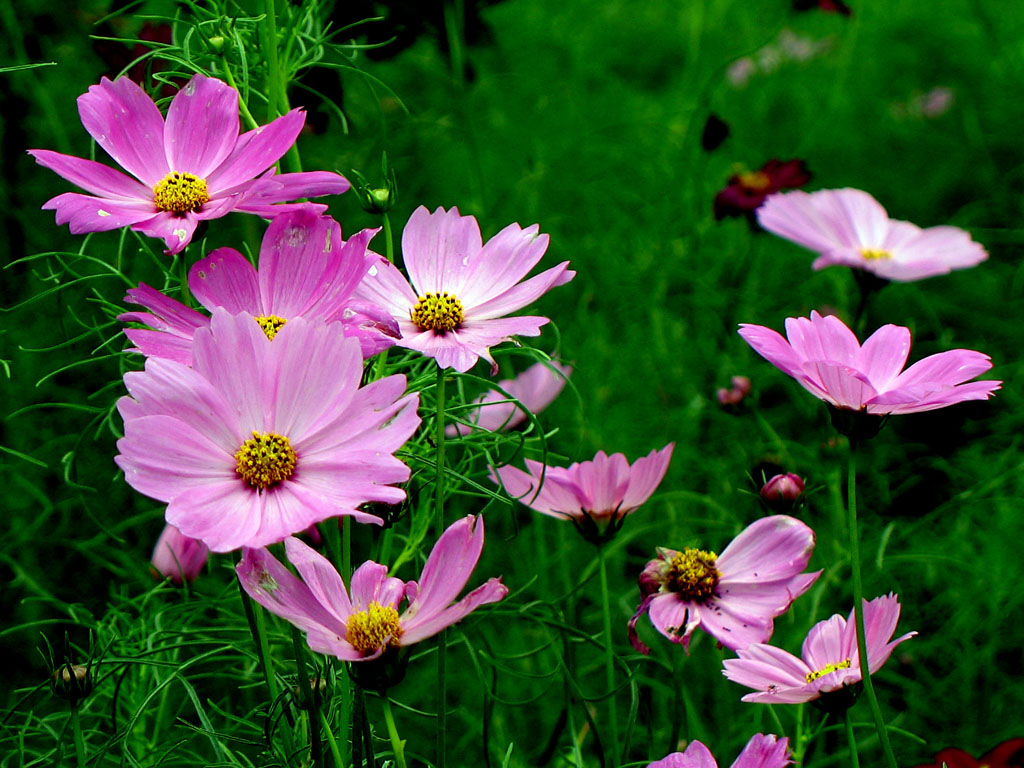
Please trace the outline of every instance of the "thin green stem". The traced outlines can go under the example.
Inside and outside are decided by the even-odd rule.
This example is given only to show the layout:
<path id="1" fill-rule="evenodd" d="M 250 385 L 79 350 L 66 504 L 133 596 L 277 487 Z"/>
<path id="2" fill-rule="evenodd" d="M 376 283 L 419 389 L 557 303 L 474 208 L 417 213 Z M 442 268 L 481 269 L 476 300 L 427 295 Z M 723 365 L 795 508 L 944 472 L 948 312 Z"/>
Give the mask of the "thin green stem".
<path id="1" fill-rule="evenodd" d="M 444 529 L 444 497 L 445 433 L 444 429 L 445 401 L 445 369 L 438 365 L 437 373 L 436 394 L 437 399 L 435 433 L 436 448 L 435 507 L 434 529 L 436 538 L 440 537 Z M 447 718 L 446 714 L 446 664 L 447 630 L 442 630 L 438 637 L 437 680 L 438 700 L 436 738 L 436 765 L 440 768 L 445 768 Z"/>
<path id="2" fill-rule="evenodd" d="M 249 130 L 258 128 L 259 124 L 249 109 L 245 99 L 241 98 L 242 94 L 235 81 L 232 70 L 225 57 L 222 63 L 226 82 L 234 89 L 239 92 L 239 104 L 242 116 L 245 123 Z"/>
<path id="3" fill-rule="evenodd" d="M 464 77 L 465 73 L 463 39 L 464 0 L 444 0 L 444 18 L 446 35 L 449 47 L 450 63 L 454 82 L 461 89 L 465 83 Z"/>
<path id="4" fill-rule="evenodd" d="M 86 751 L 79 713 L 79 705 L 74 703 L 71 707 L 70 715 L 75 746 L 77 762 L 79 768 L 85 768 L 87 761 Z"/>
<path id="5" fill-rule="evenodd" d="M 347 764 L 346 760 L 342 755 L 338 744 L 333 734 L 329 723 L 323 711 L 319 711 L 320 722 L 327 740 L 334 764 L 335 768 L 346 768 Z"/>
<path id="6" fill-rule="evenodd" d="M 239 580 L 238 586 L 249 627 L 256 647 L 262 671 L 264 676 L 270 702 L 275 702 L 278 695 L 276 680 L 271 667 L 269 648 L 269 643 L 266 636 L 265 625 L 261 607 L 246 594 Z"/>
<path id="7" fill-rule="evenodd" d="M 612 768 L 618 764 L 619 758 L 619 739 L 615 695 L 615 681 L 614 656 L 610 600 L 605 553 L 603 547 L 599 546 L 598 552 L 605 648 L 606 652 L 605 657 L 606 684 L 608 689 L 608 727 L 607 731 L 610 735 L 610 759 L 604 764 Z"/>
<path id="8" fill-rule="evenodd" d="M 393 264 L 394 260 L 393 233 L 389 215 L 386 211 L 382 213 L 383 228 L 385 239 L 385 254 L 389 262 Z"/>
<path id="9" fill-rule="evenodd" d="M 319 675 L 316 681 L 315 690 L 309 676 L 307 662 L 307 656 L 299 629 L 291 624 L 291 634 L 298 674 L 298 683 L 301 695 L 305 697 L 308 715 L 309 733 L 312 762 L 315 768 L 323 768 L 322 748 L 319 729 L 320 724 L 319 691 Z"/>
<path id="10" fill-rule="evenodd" d="M 352 522 L 350 516 L 344 516 L 341 521 L 342 535 L 341 567 L 342 569 L 342 576 L 351 589 L 350 581 L 352 572 L 352 565 L 351 561 L 352 551 Z"/>
<path id="11" fill-rule="evenodd" d="M 406 768 L 406 763 L 404 755 L 404 748 L 405 742 L 400 739 L 396 726 L 391 704 L 390 699 L 387 695 L 383 695 L 383 711 L 387 729 L 398 768 Z"/>
<path id="12" fill-rule="evenodd" d="M 854 734 L 853 724 L 852 720 L 851 709 L 847 709 L 845 716 L 845 727 L 850 750 L 851 768 L 859 768 L 859 759 L 856 741 Z"/>
<path id="13" fill-rule="evenodd" d="M 848 454 L 848 503 L 850 548 L 857 643 L 860 669 L 864 688 L 874 720 L 879 739 L 886 757 L 888 768 L 898 768 L 871 679 L 863 611 L 864 602 L 857 514 L 856 491 L 856 442 L 850 439 Z M 852 728 L 848 719 L 848 729 Z"/>

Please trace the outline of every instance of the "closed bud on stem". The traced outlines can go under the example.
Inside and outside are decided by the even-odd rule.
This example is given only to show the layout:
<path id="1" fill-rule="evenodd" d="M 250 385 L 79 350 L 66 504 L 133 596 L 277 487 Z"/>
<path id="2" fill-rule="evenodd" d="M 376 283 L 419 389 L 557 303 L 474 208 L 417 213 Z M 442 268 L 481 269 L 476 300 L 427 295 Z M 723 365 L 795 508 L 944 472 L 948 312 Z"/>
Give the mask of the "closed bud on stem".
<path id="1" fill-rule="evenodd" d="M 51 689 L 54 694 L 68 701 L 73 708 L 93 690 L 92 674 L 90 668 L 85 666 L 67 663 L 54 671 L 51 683 Z"/>
<path id="2" fill-rule="evenodd" d="M 781 511 L 790 510 L 799 505 L 802 500 L 805 489 L 805 483 L 798 475 L 791 473 L 773 475 L 763 486 L 760 491 L 760 496 L 772 507 Z"/>

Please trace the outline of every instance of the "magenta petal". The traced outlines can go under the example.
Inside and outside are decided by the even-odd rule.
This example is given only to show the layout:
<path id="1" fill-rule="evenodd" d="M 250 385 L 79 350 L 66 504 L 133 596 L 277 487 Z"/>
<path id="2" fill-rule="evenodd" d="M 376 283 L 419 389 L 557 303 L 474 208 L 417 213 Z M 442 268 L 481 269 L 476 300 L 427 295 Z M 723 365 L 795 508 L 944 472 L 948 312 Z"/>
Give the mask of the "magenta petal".
<path id="1" fill-rule="evenodd" d="M 655 595 L 650 604 L 649 615 L 652 623 L 659 632 L 673 642 L 682 644 L 687 651 L 691 635 L 700 623 L 701 611 L 695 603 L 683 600 L 678 595 L 671 593 L 666 593 Z"/>
<path id="2" fill-rule="evenodd" d="M 285 154 L 295 141 L 305 122 L 305 114 L 298 108 L 268 124 L 257 128 L 241 136 L 233 152 L 206 179 L 211 196 L 215 196 L 255 177 L 264 171 Z"/>
<path id="3" fill-rule="evenodd" d="M 769 582 L 794 576 L 806 568 L 815 546 L 815 534 L 809 527 L 798 519 L 784 515 L 775 515 L 758 520 L 743 530 L 726 548 L 719 557 L 717 563 L 723 582 L 762 581 Z"/>
<path id="4" fill-rule="evenodd" d="M 192 360 L 191 349 L 192 342 L 191 338 L 187 338 L 162 331 L 128 328 L 123 330 L 124 335 L 136 346 L 127 350 L 138 352 L 147 357 L 163 358 L 186 366 L 191 365 Z M 134 319 L 122 314 L 119 319 Z"/>
<path id="5" fill-rule="evenodd" d="M 232 248 L 225 247 L 217 249 L 205 258 L 195 263 L 190 270 L 188 280 L 190 290 L 199 302 L 212 312 L 217 307 L 223 307 L 230 315 L 244 312 L 257 316 L 264 314 L 260 297 L 256 270 L 242 254 Z"/>
<path id="6" fill-rule="evenodd" d="M 169 107 L 164 132 L 164 139 L 167 162 L 171 170 L 191 173 L 204 179 L 232 152 L 239 135 L 239 120 L 238 91 L 221 81 L 196 74 L 173 98 Z"/>
<path id="7" fill-rule="evenodd" d="M 439 613 L 451 604 L 468 582 L 482 551 L 484 539 L 484 525 L 482 517 L 466 516 L 448 527 L 434 546 L 422 571 L 417 598 L 407 609 L 403 615 L 403 627 L 417 620 L 422 622 Z"/>
<path id="8" fill-rule="evenodd" d="M 717 762 L 708 748 L 701 741 L 693 740 L 687 746 L 683 753 L 676 753 L 656 762 L 650 764 L 647 768 L 717 768 Z"/>
<path id="9" fill-rule="evenodd" d="M 337 570 L 320 554 L 296 538 L 292 537 L 285 540 L 285 547 L 288 560 L 295 566 L 303 581 L 310 590 L 316 600 L 341 623 L 345 623 L 353 611 L 346 588 Z"/>
<path id="10" fill-rule="evenodd" d="M 788 737 L 779 738 L 774 735 L 754 734 L 730 768 L 782 768 L 792 762 L 788 755 Z"/>
<path id="11" fill-rule="evenodd" d="M 137 288 L 130 289 L 126 292 L 125 301 L 141 305 L 153 313 L 142 318 L 145 313 L 126 313 L 118 316 L 117 320 L 142 322 L 158 330 L 174 331 L 184 336 L 191 337 L 195 330 L 209 324 L 209 318 L 146 284 L 141 282 Z"/>
<path id="12" fill-rule="evenodd" d="M 404 591 L 404 584 L 398 579 L 388 576 L 388 567 L 372 561 L 366 561 L 354 571 L 351 580 L 351 597 L 353 609 L 359 611 L 366 610 L 371 602 L 376 602 L 391 607 L 397 607 L 397 603 Z M 398 582 L 398 589 L 395 588 L 394 582 Z"/>
<path id="13" fill-rule="evenodd" d="M 168 524 L 164 528 L 155 546 L 151 560 L 151 566 L 155 571 L 175 584 L 180 585 L 184 582 L 194 581 L 202 571 L 208 559 L 208 548 L 202 542 L 183 535 L 177 528 Z"/>
<path id="14" fill-rule="evenodd" d="M 317 215 L 307 209 L 275 217 L 268 228 L 261 247 L 259 263 L 259 279 L 260 291 L 266 302 L 266 313 L 288 318 L 305 314 L 337 277 L 340 266 L 338 253 L 333 250 L 340 238 L 340 227 L 332 218 Z M 362 254 L 358 255 L 359 274 L 349 287 L 351 293 L 365 269 L 362 260 Z"/>
<path id="15" fill-rule="evenodd" d="M 476 588 L 457 603 L 435 614 L 420 613 L 418 617 L 408 623 L 399 642 L 400 645 L 408 645 L 433 636 L 443 629 L 460 621 L 467 615 L 483 605 L 501 601 L 508 593 L 508 589 L 496 578 L 491 578 L 481 586 Z"/>
<path id="16" fill-rule="evenodd" d="M 339 174 L 323 171 L 277 174 L 269 177 L 269 182 L 252 187 L 251 192 L 245 194 L 238 205 L 238 210 L 272 218 L 279 213 L 300 210 L 316 213 L 323 213 L 324 206 L 303 203 L 288 207 L 283 207 L 278 204 L 302 198 L 312 198 L 345 193 L 351 186 L 347 179 Z"/>
<path id="17" fill-rule="evenodd" d="M 154 217 L 155 207 L 151 202 L 132 202 L 118 201 L 75 193 L 64 193 L 49 200 L 41 207 L 45 210 L 56 210 L 56 224 L 68 224 L 72 234 L 108 231 L 126 226 L 137 225 Z"/>
<path id="18" fill-rule="evenodd" d="M 344 629 L 335 616 L 320 603 L 309 588 L 278 561 L 265 549 L 246 548 L 236 570 L 240 583 L 250 597 L 272 613 L 283 618 L 307 632 L 327 628 L 337 633 L 343 633 Z"/>
<path id="19" fill-rule="evenodd" d="M 193 212 L 180 216 L 167 212 L 161 212 L 156 215 L 136 224 L 133 228 L 151 237 L 163 239 L 167 248 L 166 253 L 173 255 L 182 251 L 188 245 L 199 222 L 199 218 Z"/>
<path id="20" fill-rule="evenodd" d="M 104 77 L 99 84 L 91 86 L 87 93 L 78 98 L 79 113 L 84 127 L 103 149 L 120 165 L 151 189 L 169 172 L 164 151 L 164 120 L 154 102 L 137 84 L 127 77 L 121 77 L 113 82 Z"/>
<path id="21" fill-rule="evenodd" d="M 41 166 L 46 167 L 90 193 L 105 198 L 115 198 L 124 201 L 139 201 L 153 203 L 154 195 L 153 190 L 128 176 L 97 162 L 46 150 L 29 150 L 29 152 Z"/>

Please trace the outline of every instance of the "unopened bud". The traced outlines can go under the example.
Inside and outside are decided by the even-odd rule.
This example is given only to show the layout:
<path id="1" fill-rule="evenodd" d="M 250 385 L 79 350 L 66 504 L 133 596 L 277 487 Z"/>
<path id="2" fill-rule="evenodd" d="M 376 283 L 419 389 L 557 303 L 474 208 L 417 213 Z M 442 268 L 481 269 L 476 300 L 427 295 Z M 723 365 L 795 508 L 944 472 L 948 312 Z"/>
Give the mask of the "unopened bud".
<path id="1" fill-rule="evenodd" d="M 213 52 L 218 54 L 222 53 L 228 40 L 223 36 L 217 35 L 209 38 L 208 42 Z"/>
<path id="2" fill-rule="evenodd" d="M 760 490 L 760 495 L 771 507 L 783 510 L 791 510 L 801 502 L 805 489 L 805 483 L 798 475 L 791 473 L 778 474 L 770 478 Z"/>
<path id="3" fill-rule="evenodd" d="M 54 694 L 66 700 L 73 706 L 86 697 L 93 689 L 91 672 L 87 666 L 67 664 L 58 668 L 54 672 L 51 684 L 51 688 Z"/>

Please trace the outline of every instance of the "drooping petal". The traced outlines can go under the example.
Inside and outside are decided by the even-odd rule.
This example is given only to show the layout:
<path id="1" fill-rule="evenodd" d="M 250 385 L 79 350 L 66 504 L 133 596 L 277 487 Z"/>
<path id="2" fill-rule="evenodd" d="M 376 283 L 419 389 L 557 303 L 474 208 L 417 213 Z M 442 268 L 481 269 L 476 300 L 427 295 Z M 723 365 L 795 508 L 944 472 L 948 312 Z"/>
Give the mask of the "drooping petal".
<path id="1" fill-rule="evenodd" d="M 200 220 L 195 213 L 187 213 L 181 216 L 168 212 L 161 212 L 133 225 L 133 228 L 151 237 L 164 240 L 169 255 L 180 253 L 189 244 L 197 226 Z"/>

